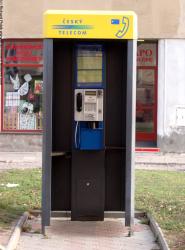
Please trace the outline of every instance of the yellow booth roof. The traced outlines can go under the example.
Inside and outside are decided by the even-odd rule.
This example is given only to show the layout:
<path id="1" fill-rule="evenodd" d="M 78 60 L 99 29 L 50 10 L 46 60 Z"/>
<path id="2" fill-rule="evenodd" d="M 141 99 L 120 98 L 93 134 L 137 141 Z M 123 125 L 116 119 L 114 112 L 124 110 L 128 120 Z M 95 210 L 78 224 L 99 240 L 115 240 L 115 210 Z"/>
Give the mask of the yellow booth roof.
<path id="1" fill-rule="evenodd" d="M 131 11 L 102 11 L 68 10 L 49 10 L 44 13 L 44 29 L 43 34 L 44 38 L 68 38 L 89 39 L 137 39 L 137 17 L 135 13 Z"/>

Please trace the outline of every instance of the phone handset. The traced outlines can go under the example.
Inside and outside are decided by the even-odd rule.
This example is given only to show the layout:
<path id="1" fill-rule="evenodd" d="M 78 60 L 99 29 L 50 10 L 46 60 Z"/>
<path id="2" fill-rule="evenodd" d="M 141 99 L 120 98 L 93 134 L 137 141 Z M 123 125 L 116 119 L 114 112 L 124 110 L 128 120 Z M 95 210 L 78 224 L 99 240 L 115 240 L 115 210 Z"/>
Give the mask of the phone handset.
<path id="1" fill-rule="evenodd" d="M 123 26 L 122 29 L 118 30 L 118 31 L 115 35 L 117 36 L 115 37 L 121 38 L 127 33 L 129 26 L 129 18 L 125 17 L 123 17 L 122 22 Z"/>
<path id="2" fill-rule="evenodd" d="M 80 92 L 79 91 L 76 95 L 76 111 L 75 113 L 76 115 L 78 111 L 80 113 L 80 117 L 81 115 L 80 111 L 81 113 L 83 109 L 82 104 L 83 106 L 82 93 Z M 79 121 L 76 122 L 75 131 L 75 146 L 77 149 L 80 143 L 80 141 L 77 142 L 77 138 L 79 126 L 79 124 L 80 126 Z M 80 140 L 80 137 L 79 138 Z"/>
<path id="3" fill-rule="evenodd" d="M 83 111 L 82 110 L 82 93 L 77 93 L 76 98 L 76 110 L 79 112 Z"/>

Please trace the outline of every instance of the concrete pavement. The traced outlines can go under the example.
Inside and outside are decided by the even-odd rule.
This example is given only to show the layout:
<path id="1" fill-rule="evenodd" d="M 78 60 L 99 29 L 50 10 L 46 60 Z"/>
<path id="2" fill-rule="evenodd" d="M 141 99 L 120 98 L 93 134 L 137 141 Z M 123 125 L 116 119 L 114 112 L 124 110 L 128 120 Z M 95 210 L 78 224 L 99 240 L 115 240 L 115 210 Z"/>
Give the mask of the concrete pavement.
<path id="1" fill-rule="evenodd" d="M 136 169 L 158 170 L 177 171 L 185 171 L 185 154 L 180 154 L 170 153 L 166 154 L 160 153 L 145 153 L 137 152 L 136 155 Z M 38 168 L 42 166 L 42 153 L 40 152 L 0 152 L 0 171 L 11 169 L 15 169 Z"/>
<path id="2" fill-rule="evenodd" d="M 136 169 L 156 170 L 176 171 L 185 171 L 185 154 L 169 153 L 164 154 L 162 153 L 144 153 L 138 152 L 140 153 L 136 153 Z"/>
<path id="3" fill-rule="evenodd" d="M 51 226 L 47 228 L 46 232 L 47 236 L 45 238 L 40 234 L 36 233 L 40 227 L 40 219 L 37 218 L 29 222 L 29 228 L 32 228 L 30 233 L 22 233 L 17 249 L 18 250 L 54 250 L 52 249 L 61 250 L 128 250 L 156 250 L 161 248 L 156 244 L 155 239 L 148 225 L 140 224 L 140 220 L 136 220 L 136 224 L 133 228 L 134 235 L 128 238 L 129 229 L 124 226 L 124 219 L 113 219 L 107 218 L 102 222 L 84 222 L 70 221 L 69 218 L 53 218 L 51 222 Z"/>
<path id="4" fill-rule="evenodd" d="M 19 169 L 34 168 L 38 168 L 42 166 L 42 153 L 40 152 L 0 152 L 0 171 L 12 169 Z"/>

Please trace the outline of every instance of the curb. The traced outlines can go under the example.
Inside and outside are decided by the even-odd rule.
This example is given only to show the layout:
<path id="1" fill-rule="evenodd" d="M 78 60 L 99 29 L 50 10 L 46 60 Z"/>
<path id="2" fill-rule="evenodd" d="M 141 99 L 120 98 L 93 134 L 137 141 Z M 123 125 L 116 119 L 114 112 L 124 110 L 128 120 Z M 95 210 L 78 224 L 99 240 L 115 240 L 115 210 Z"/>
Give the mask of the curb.
<path id="1" fill-rule="evenodd" d="M 149 222 L 149 225 L 156 239 L 156 240 L 159 244 L 161 248 L 161 250 L 170 250 L 170 249 L 167 242 L 161 229 L 158 224 L 150 214 L 146 213 L 147 218 Z"/>
<path id="2" fill-rule="evenodd" d="M 20 236 L 22 229 L 22 227 L 28 218 L 29 214 L 28 212 L 25 212 L 20 218 L 15 227 L 11 236 L 7 245 L 4 249 L 7 250 L 15 250 L 19 241 Z"/>

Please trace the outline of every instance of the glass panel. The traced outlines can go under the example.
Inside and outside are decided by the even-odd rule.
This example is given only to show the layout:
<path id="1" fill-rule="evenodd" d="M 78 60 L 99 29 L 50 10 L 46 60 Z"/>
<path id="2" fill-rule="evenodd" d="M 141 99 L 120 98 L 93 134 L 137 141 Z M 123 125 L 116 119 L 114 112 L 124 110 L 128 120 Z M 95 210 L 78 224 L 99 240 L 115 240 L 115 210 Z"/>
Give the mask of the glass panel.
<path id="1" fill-rule="evenodd" d="M 103 72 L 103 57 L 102 46 L 98 45 L 79 45 L 77 51 L 77 82 L 80 87 L 81 83 L 87 85 L 90 83 L 102 83 L 103 79 L 102 70 Z"/>
<path id="2" fill-rule="evenodd" d="M 11 130 L 11 129 L 18 130 L 32 130 L 36 129 L 37 130 L 42 129 L 42 88 L 43 84 L 42 77 L 43 67 L 5 67 L 4 78 L 4 129 Z"/>
<path id="3" fill-rule="evenodd" d="M 19 41 L 5 41 L 4 44 L 4 63 L 7 64 L 42 64 L 43 62 L 43 43 L 40 41 L 25 41 L 27 42 Z"/>
<path id="4" fill-rule="evenodd" d="M 150 133 L 154 131 L 154 111 L 153 113 L 154 105 L 154 93 L 155 75 L 155 71 L 152 69 L 138 69 L 137 74 L 137 85 L 136 106 L 136 131 L 139 132 L 145 132 Z"/>
<path id="5" fill-rule="evenodd" d="M 79 70 L 77 73 L 78 77 L 77 75 L 77 82 L 80 83 L 98 83 L 102 82 L 102 70 Z"/>
<path id="6" fill-rule="evenodd" d="M 79 45 L 78 48 L 77 52 L 77 56 L 94 56 L 98 57 L 99 55 L 101 58 L 102 54 L 102 46 L 100 45 Z"/>
<path id="7" fill-rule="evenodd" d="M 84 57 L 80 56 L 82 57 L 78 57 L 77 62 L 77 68 L 80 69 L 102 69 L 102 57 L 98 56 L 98 57 L 93 56 L 95 57 L 90 57 L 88 56 Z"/>
<path id="8" fill-rule="evenodd" d="M 156 60 L 157 44 L 155 43 L 139 43 L 137 49 L 137 66 L 156 66 Z"/>

